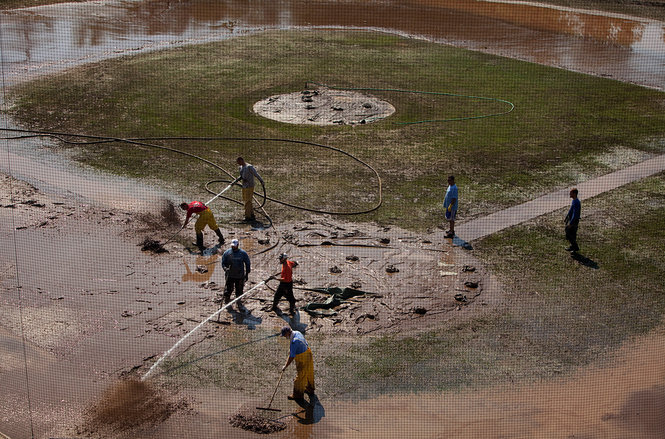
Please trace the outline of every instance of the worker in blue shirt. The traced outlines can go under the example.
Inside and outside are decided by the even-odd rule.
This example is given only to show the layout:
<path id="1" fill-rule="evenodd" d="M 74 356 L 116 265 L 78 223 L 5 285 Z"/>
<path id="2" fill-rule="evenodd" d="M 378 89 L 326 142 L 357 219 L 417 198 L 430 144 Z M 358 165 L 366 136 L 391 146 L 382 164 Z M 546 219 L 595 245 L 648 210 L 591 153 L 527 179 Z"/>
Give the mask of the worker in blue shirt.
<path id="1" fill-rule="evenodd" d="M 315 386 L 314 383 L 314 369 L 312 352 L 306 340 L 301 332 L 292 330 L 289 326 L 284 326 L 281 331 L 281 336 L 288 338 L 290 342 L 289 356 L 286 363 L 282 369 L 282 373 L 295 360 L 296 364 L 297 374 L 294 380 L 293 393 L 286 398 L 293 400 L 299 401 L 304 399 L 304 393 L 309 394 L 311 404 L 313 402 Z"/>

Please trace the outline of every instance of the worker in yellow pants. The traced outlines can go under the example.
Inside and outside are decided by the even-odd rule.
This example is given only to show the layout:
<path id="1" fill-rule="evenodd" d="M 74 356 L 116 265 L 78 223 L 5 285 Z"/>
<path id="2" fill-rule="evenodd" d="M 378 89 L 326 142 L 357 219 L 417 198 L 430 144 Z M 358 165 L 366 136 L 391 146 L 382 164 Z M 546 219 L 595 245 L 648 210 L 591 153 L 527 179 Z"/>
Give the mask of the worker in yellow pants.
<path id="1" fill-rule="evenodd" d="M 205 248 L 203 244 L 203 229 L 207 226 L 215 232 L 218 237 L 220 246 L 224 244 L 225 240 L 218 226 L 211 210 L 206 205 L 199 201 L 194 201 L 190 203 L 183 203 L 179 206 L 187 212 L 185 221 L 182 227 L 186 227 L 192 215 L 197 214 L 198 217 L 195 223 L 196 244 L 202 254 Z"/>
<path id="2" fill-rule="evenodd" d="M 286 363 L 281 370 L 285 371 L 288 366 L 295 360 L 296 364 L 297 374 L 294 382 L 293 393 L 286 398 L 291 400 L 304 400 L 304 392 L 310 396 L 310 404 L 314 397 L 315 386 L 314 381 L 314 373 L 313 356 L 310 348 L 302 333 L 298 331 L 293 331 L 290 327 L 286 326 L 281 329 L 281 336 L 289 338 L 290 342 L 290 352 Z"/>

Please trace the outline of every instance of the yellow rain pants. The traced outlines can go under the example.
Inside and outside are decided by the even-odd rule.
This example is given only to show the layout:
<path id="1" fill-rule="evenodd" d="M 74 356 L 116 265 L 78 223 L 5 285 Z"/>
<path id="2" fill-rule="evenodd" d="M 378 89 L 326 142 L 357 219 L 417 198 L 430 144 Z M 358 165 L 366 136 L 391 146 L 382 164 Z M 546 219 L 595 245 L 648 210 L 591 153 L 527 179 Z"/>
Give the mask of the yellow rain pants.
<path id="1" fill-rule="evenodd" d="M 296 399 L 302 399 L 305 392 L 313 393 L 315 389 L 314 378 L 314 372 L 313 357 L 310 347 L 306 351 L 295 356 L 297 374 L 294 380 L 293 395 Z"/>
<path id="2" fill-rule="evenodd" d="M 254 186 L 246 188 L 242 188 L 242 197 L 244 205 L 244 209 L 245 219 L 249 219 L 254 217 L 253 204 Z"/>
<path id="3" fill-rule="evenodd" d="M 217 230 L 218 226 L 215 220 L 214 216 L 209 208 L 200 213 L 198 218 L 195 224 L 195 231 L 197 234 L 202 232 L 206 225 L 210 227 L 211 230 Z"/>

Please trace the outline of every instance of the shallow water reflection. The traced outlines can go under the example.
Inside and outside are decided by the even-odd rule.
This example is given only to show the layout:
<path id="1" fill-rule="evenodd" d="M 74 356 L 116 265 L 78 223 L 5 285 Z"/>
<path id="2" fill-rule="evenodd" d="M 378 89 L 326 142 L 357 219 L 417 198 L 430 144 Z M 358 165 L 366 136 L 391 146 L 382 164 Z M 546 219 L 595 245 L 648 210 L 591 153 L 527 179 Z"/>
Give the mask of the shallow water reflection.
<path id="1" fill-rule="evenodd" d="M 665 23 L 613 14 L 605 15 L 563 8 L 541 7 L 534 4 L 454 0 L 315 1 L 307 0 L 226 1 L 200 0 L 178 1 L 152 0 L 148 1 L 120 1 L 104 3 L 74 3 L 3 12 L 0 16 L 3 43 L 2 57 L 7 79 L 12 82 L 82 63 L 140 51 L 228 38 L 266 29 L 309 28 L 340 28 L 377 30 L 421 38 L 462 47 L 605 76 L 665 89 Z"/>

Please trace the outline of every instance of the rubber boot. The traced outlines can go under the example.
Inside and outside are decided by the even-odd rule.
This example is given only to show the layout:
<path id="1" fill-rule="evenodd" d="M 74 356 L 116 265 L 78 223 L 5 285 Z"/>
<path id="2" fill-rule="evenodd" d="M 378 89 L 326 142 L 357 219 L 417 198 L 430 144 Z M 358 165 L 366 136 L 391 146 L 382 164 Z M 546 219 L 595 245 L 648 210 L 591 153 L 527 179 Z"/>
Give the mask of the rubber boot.
<path id="1" fill-rule="evenodd" d="M 220 229 L 216 229 L 215 232 L 217 235 L 219 239 L 219 245 L 221 246 L 224 244 L 225 240 L 222 234 Z"/>
<path id="2" fill-rule="evenodd" d="M 201 253 L 202 255 L 205 249 L 205 248 L 203 244 L 203 234 L 201 233 L 197 233 L 196 236 L 196 245 Z"/>

